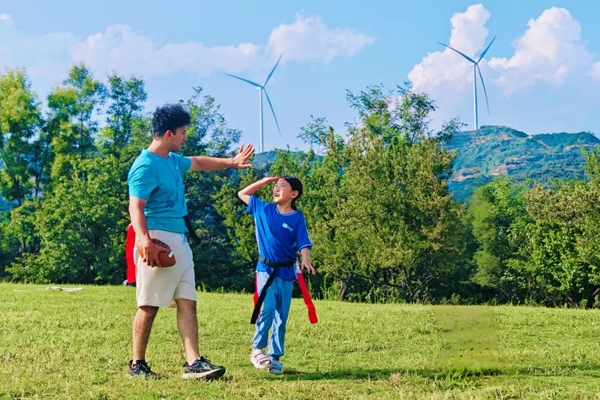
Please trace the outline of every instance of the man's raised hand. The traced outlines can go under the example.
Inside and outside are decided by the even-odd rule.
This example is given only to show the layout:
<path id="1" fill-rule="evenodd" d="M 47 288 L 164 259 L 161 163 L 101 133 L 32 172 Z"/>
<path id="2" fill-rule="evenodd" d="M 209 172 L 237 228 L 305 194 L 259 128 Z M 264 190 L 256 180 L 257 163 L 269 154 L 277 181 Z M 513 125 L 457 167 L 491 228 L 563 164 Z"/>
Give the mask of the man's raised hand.
<path id="1" fill-rule="evenodd" d="M 254 154 L 254 147 L 250 144 L 244 147 L 243 143 L 238 150 L 237 154 L 232 158 L 232 166 L 237 169 L 251 168 L 252 166 L 251 164 L 247 163 L 248 159 Z"/>

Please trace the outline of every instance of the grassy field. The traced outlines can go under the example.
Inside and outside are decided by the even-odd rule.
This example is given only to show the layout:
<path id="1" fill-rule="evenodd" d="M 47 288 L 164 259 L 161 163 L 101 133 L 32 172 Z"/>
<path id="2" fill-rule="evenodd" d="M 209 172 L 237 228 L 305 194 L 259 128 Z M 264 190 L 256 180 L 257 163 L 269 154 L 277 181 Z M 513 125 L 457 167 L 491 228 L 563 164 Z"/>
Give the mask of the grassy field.
<path id="1" fill-rule="evenodd" d="M 251 308 L 251 295 L 199 294 L 199 317 L 201 352 L 229 369 L 223 380 L 212 382 L 182 381 L 183 350 L 176 327 L 176 309 L 160 310 L 152 333 L 147 360 L 156 372 L 166 375 L 166 379 L 155 381 L 129 379 L 125 374 L 131 346 L 130 328 L 135 309 L 135 289 L 126 287 L 86 287 L 77 293 L 46 290 L 44 286 L 0 284 L 0 398 L 90 398 L 107 399 L 130 398 L 174 399 L 197 398 L 247 399 L 460 398 L 600 398 L 600 311 L 511 307 L 484 307 L 352 304 L 320 301 L 316 302 L 320 323 L 310 326 L 302 300 L 294 300 L 288 327 L 284 376 L 274 376 L 254 370 L 248 359 L 253 328 L 249 323 Z"/>

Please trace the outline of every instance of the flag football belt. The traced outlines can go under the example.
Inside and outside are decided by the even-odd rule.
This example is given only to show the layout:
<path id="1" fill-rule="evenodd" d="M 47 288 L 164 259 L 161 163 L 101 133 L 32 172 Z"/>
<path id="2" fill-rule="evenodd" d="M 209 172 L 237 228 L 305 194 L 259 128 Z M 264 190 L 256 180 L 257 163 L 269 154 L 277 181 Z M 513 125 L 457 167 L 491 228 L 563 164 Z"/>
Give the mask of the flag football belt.
<path id="1" fill-rule="evenodd" d="M 253 297 L 254 301 L 254 308 L 250 323 L 255 324 L 259 314 L 268 289 L 271 285 L 275 278 L 277 269 L 281 267 L 289 267 L 296 264 L 296 275 L 302 294 L 305 303 L 308 309 L 309 320 L 311 324 L 316 324 L 318 321 L 315 308 L 302 273 L 296 262 L 296 261 L 280 263 L 269 260 L 261 256 L 258 261 L 273 269 L 267 281 L 263 287 L 259 296 L 258 291 L 258 285 L 256 275 L 255 276 L 255 292 Z"/>

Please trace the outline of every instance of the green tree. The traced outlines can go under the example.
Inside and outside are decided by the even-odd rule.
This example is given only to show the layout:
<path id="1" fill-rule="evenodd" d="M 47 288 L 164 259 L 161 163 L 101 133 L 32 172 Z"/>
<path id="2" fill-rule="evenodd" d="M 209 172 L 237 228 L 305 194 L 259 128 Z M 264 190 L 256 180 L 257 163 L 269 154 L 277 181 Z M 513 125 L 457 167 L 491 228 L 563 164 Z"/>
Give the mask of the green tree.
<path id="1" fill-rule="evenodd" d="M 0 76 L 0 158 L 2 167 L 0 171 L 0 194 L 15 208 L 11 214 L 23 216 L 23 218 L 12 217 L 2 233 L 5 237 L 18 240 L 18 254 L 22 255 L 28 252 L 35 251 L 39 244 L 34 232 L 27 221 L 30 217 L 32 206 L 38 199 L 41 176 L 38 172 L 39 162 L 39 143 L 41 139 L 37 138 L 40 134 L 43 124 L 39 108 L 39 103 L 34 92 L 30 89 L 30 83 L 25 73 L 20 70 L 8 70 L 5 75 Z M 17 252 L 10 251 L 5 252 L 11 261 L 16 256 Z"/>
<path id="2" fill-rule="evenodd" d="M 478 243 L 479 247 L 474 256 L 477 272 L 473 278 L 487 293 L 486 297 L 492 298 L 501 303 L 508 302 L 520 303 L 526 300 L 533 301 L 538 301 L 544 298 L 543 290 L 544 286 L 535 270 L 528 261 L 528 251 L 527 246 L 529 238 L 528 233 L 533 222 L 527 212 L 523 197 L 523 190 L 516 189 L 508 179 L 501 177 L 475 191 L 469 211 L 472 218 L 473 233 Z"/>
<path id="3" fill-rule="evenodd" d="M 593 304 L 594 297 L 600 289 L 599 266 L 598 259 L 592 247 L 598 244 L 597 232 L 600 193 L 595 185 L 581 181 L 572 181 L 565 183 L 557 183 L 553 189 L 545 189 L 538 184 L 526 194 L 527 210 L 535 222 L 530 241 L 531 253 L 531 262 L 538 273 L 548 277 L 548 295 L 544 303 L 551 305 L 561 305 L 567 303 L 577 304 L 585 301 L 589 307 Z"/>
<path id="4" fill-rule="evenodd" d="M 143 112 L 144 104 L 147 99 L 147 94 L 144 81 L 133 76 L 127 79 L 113 73 L 108 79 L 107 97 L 110 104 L 107 111 L 108 116 L 106 122 L 106 126 L 101 130 L 100 137 L 100 142 L 104 152 L 110 154 L 114 155 L 120 158 L 121 153 L 125 151 L 125 155 L 127 156 L 129 148 L 139 134 L 140 130 L 149 129 L 148 125 L 144 123 L 144 116 Z"/>
<path id="5" fill-rule="evenodd" d="M 105 97 L 105 87 L 101 83 L 94 79 L 90 71 L 82 64 L 73 67 L 69 73 L 62 86 L 57 86 L 48 96 L 48 104 L 49 112 L 46 132 L 51 143 L 52 161 L 52 178 L 57 180 L 61 176 L 68 176 L 76 164 L 82 159 L 89 158 L 95 150 L 95 137 L 98 131 L 98 123 L 93 117 L 95 113 L 99 113 Z"/>
<path id="6" fill-rule="evenodd" d="M 120 283 L 125 273 L 124 238 L 128 220 L 126 213 L 127 195 L 126 183 L 119 179 L 120 164 L 113 156 L 107 156 L 82 160 L 73 166 L 72 176 L 62 176 L 54 183 L 52 192 L 47 194 L 41 206 L 36 209 L 33 220 L 35 227 L 41 238 L 41 248 L 38 254 L 29 254 L 19 262 L 14 262 L 8 270 L 18 280 L 38 282 L 75 283 Z"/>
<path id="7" fill-rule="evenodd" d="M 20 70 L 8 70 L 5 75 L 0 76 L 0 157 L 3 165 L 0 171 L 0 192 L 4 198 L 19 206 L 28 198 L 32 198 L 34 183 L 32 177 L 33 149 L 32 140 L 39 132 L 42 125 L 38 101 L 35 94 L 30 87 L 30 83 L 25 73 Z"/>
<path id="8" fill-rule="evenodd" d="M 343 198 L 332 223 L 337 233 L 330 246 L 334 249 L 334 258 L 325 262 L 328 268 L 349 280 L 352 275 L 369 281 L 367 288 L 359 288 L 356 299 L 374 300 L 396 298 L 411 301 L 435 297 L 436 282 L 451 271 L 463 250 L 460 240 L 460 210 L 455 206 L 447 189 L 446 177 L 451 173 L 453 153 L 444 149 L 441 139 L 452 135 L 457 126 L 453 121 L 436 134 L 427 128 L 427 115 L 436 108 L 427 97 L 403 89 L 385 94 L 382 87 L 375 87 L 357 95 L 349 94 L 349 101 L 358 112 L 359 120 L 351 128 L 348 134 L 346 153 L 348 165 L 345 169 Z"/>

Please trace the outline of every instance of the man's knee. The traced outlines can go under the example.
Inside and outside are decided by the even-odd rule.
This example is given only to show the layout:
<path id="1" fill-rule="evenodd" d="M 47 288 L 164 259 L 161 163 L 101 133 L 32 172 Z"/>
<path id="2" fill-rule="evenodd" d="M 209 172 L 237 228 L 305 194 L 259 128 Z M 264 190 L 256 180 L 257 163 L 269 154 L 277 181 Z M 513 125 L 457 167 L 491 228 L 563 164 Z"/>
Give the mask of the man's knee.
<path id="1" fill-rule="evenodd" d="M 154 306 L 141 306 L 139 307 L 138 308 L 138 313 L 145 317 L 153 318 L 155 317 L 157 313 L 159 308 Z"/>
<path id="2" fill-rule="evenodd" d="M 177 299 L 175 300 L 178 309 L 195 311 L 196 309 L 196 303 L 198 303 L 194 300 L 184 299 Z"/>

